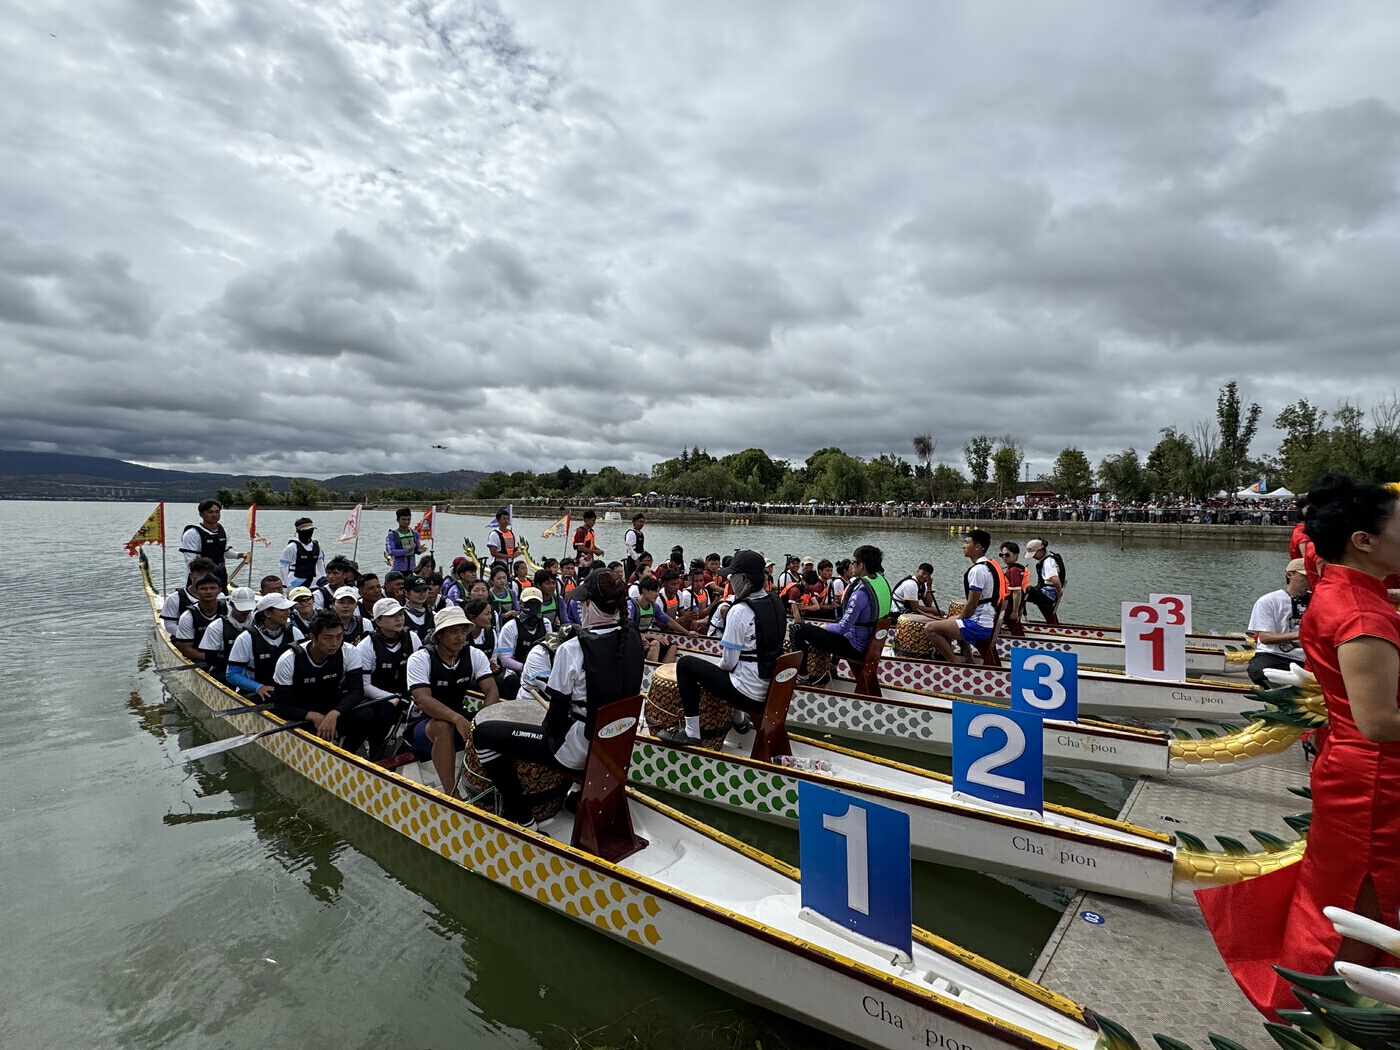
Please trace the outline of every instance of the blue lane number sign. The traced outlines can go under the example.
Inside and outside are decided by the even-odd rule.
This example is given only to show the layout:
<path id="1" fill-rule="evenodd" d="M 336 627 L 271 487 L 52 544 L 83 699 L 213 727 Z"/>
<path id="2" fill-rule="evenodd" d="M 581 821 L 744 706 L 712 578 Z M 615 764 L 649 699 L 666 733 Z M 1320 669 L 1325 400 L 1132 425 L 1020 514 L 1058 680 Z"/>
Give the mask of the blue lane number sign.
<path id="1" fill-rule="evenodd" d="M 1091 910 L 1085 910 L 1078 913 L 1081 920 L 1092 925 L 1102 925 L 1106 923 L 1106 918 L 1101 914 Z"/>
<path id="2" fill-rule="evenodd" d="M 912 954 L 912 883 L 909 815 L 817 784 L 801 781 L 798 786 L 801 905 L 857 933 Z"/>
<path id="3" fill-rule="evenodd" d="M 953 724 L 953 792 L 1011 807 L 1038 812 L 1043 808 L 1043 724 L 1041 716 L 1017 710 L 993 710 L 984 705 L 956 701 L 952 703 Z"/>
<path id="4" fill-rule="evenodd" d="M 1017 647 L 1011 649 L 1011 708 L 1063 721 L 1077 721 L 1078 685 L 1077 680 L 1078 662 L 1076 654 Z"/>

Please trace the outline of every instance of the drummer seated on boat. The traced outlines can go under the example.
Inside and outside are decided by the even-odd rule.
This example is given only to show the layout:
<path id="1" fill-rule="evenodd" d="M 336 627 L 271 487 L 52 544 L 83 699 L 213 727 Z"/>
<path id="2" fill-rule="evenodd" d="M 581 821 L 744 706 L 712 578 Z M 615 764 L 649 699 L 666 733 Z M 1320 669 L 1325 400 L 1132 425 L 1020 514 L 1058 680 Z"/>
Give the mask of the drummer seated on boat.
<path id="1" fill-rule="evenodd" d="M 205 558 L 196 558 L 190 565 L 185 586 L 169 594 L 163 602 L 160 617 L 167 634 L 174 637 L 180 618 L 186 610 L 197 604 L 199 600 L 194 591 L 195 581 L 213 572 L 215 566 L 212 560 Z"/>
<path id="2" fill-rule="evenodd" d="M 228 684 L 246 695 L 255 696 L 264 702 L 274 693 L 276 664 L 283 652 L 302 639 L 302 633 L 289 621 L 296 604 L 279 592 L 260 596 L 256 604 L 251 627 L 239 635 L 229 653 L 226 679 Z"/>
<path id="3" fill-rule="evenodd" d="M 633 623 L 618 616 L 624 606 L 626 591 L 621 577 L 614 572 L 594 571 L 581 581 L 574 594 L 580 604 L 582 625 L 575 636 L 559 646 L 547 686 L 548 710 L 542 725 L 507 721 L 483 721 L 475 728 L 474 745 L 483 769 L 502 796 L 504 817 L 533 829 L 534 822 L 515 767 L 516 759 L 553 765 L 573 773 L 582 772 L 587 760 L 593 715 L 601 705 L 639 693 L 644 660 L 643 644 Z"/>
<path id="4" fill-rule="evenodd" d="M 851 582 L 847 587 L 839 619 L 833 623 L 794 622 L 789 628 L 789 636 L 794 649 L 803 653 L 801 672 L 804 677 L 808 674 L 807 655 L 811 649 L 829 653 L 839 659 L 862 661 L 876 626 L 881 618 L 890 615 L 890 588 L 883 575 L 883 553 L 880 548 L 863 544 L 854 551 L 850 562 Z"/>
<path id="5" fill-rule="evenodd" d="M 185 658 L 193 663 L 205 665 L 205 657 L 198 644 L 208 627 L 224 613 L 223 585 L 218 576 L 211 570 L 195 580 L 192 590 L 197 601 L 180 615 L 174 635 L 175 646 Z"/>
<path id="6" fill-rule="evenodd" d="M 952 647 L 952 641 L 961 641 L 963 650 L 963 662 L 969 662 L 972 647 L 990 639 L 994 629 L 996 608 L 1000 598 L 1000 576 L 996 568 L 989 563 L 986 554 L 991 542 L 991 535 L 984 530 L 974 529 L 964 538 L 963 555 L 973 562 L 964 577 L 965 604 L 960 617 L 949 617 L 932 620 L 925 624 L 925 631 L 932 645 L 943 659 L 954 662 L 958 659 Z"/>
<path id="7" fill-rule="evenodd" d="M 735 725 L 743 731 L 749 726 L 747 715 L 761 715 L 766 701 L 774 664 L 781 654 L 786 620 L 783 602 L 777 593 L 764 590 L 766 580 L 763 557 L 750 549 L 737 552 L 725 573 L 734 585 L 735 598 L 727 619 L 721 643 L 723 654 L 718 665 L 698 656 L 686 655 L 677 660 L 676 675 L 685 721 L 677 728 L 660 730 L 658 737 L 668 743 L 695 747 L 701 743 L 700 710 L 702 689 L 730 704 L 742 720 Z"/>
<path id="8" fill-rule="evenodd" d="M 1266 688 L 1273 685 L 1265 673 L 1266 669 L 1289 670 L 1304 666 L 1305 656 L 1300 640 L 1301 621 L 1311 595 L 1304 558 L 1297 558 L 1288 562 L 1285 573 L 1285 587 L 1261 596 L 1254 604 L 1246 630 L 1256 638 L 1256 650 L 1248 665 L 1248 675 L 1255 684 Z"/>
<path id="9" fill-rule="evenodd" d="M 450 606 L 439 615 L 427 644 L 408 657 L 407 682 L 410 696 L 422 716 L 409 730 L 405 738 L 414 751 L 430 756 L 443 791 L 456 797 L 456 754 L 472 731 L 466 712 L 467 692 L 478 691 L 484 695 L 487 706 L 501 699 L 487 657 L 478 649 L 466 645 L 471 628 L 465 610 Z"/>
<path id="10" fill-rule="evenodd" d="M 372 753 L 381 748 L 394 722 L 394 713 L 387 703 L 364 704 L 363 683 L 356 649 L 345 643 L 341 620 L 333 611 L 323 610 L 313 616 L 306 641 L 291 646 L 279 656 L 274 673 L 273 712 L 287 721 L 309 721 L 322 739 L 337 740 L 347 751 L 356 752 L 368 741 Z"/>
<path id="11" fill-rule="evenodd" d="M 891 613 L 894 618 L 907 613 L 922 616 L 938 617 L 942 615 L 937 603 L 933 585 L 933 568 L 931 563 L 920 563 L 914 575 L 903 578 L 892 590 Z"/>

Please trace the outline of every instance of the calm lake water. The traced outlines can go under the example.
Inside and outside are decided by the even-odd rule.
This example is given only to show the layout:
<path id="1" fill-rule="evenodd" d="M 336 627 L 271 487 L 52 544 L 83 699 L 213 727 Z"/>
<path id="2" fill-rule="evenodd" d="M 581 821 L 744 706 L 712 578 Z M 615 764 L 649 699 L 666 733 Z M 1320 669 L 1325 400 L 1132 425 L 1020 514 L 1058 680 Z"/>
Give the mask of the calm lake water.
<path id="1" fill-rule="evenodd" d="M 0 1047 L 329 1047 L 556 1047 L 637 1045 L 693 1048 L 835 1046 L 839 1043 L 668 970 L 430 854 L 245 749 L 191 768 L 171 762 L 175 750 L 208 739 L 148 668 L 151 621 L 136 567 L 121 546 L 149 513 L 149 504 L 0 502 L 0 527 L 10 539 L 0 550 L 0 654 L 7 688 L 0 702 L 0 737 L 11 743 L 0 773 L 0 883 L 6 887 L 0 972 Z M 1074 540 L 1062 543 L 1072 582 L 1061 613 L 1076 620 L 1116 623 L 1119 601 L 1161 590 L 1193 594 L 1197 629 L 1241 630 L 1255 596 L 1280 585 L 1286 552 L 1217 546 L 1131 546 Z M 915 866 L 915 918 L 920 924 L 1020 971 L 1030 969 L 1069 892 L 922 864 Z M 690 556 L 744 547 L 838 558 L 863 541 L 883 546 L 892 583 L 924 559 L 933 563 L 941 600 L 956 592 L 964 566 L 960 538 L 947 533 L 863 532 L 858 528 L 651 526 L 647 546 L 663 553 L 679 542 Z M 1115 814 L 1130 785 L 1115 777 L 1056 771 L 1047 782 L 1047 800 Z M 688 803 L 684 809 L 795 863 L 796 833 Z M 271 571 L 297 513 L 266 512 L 258 524 L 274 545 L 258 548 L 255 576 Z M 467 533 L 484 552 L 487 521 L 442 515 L 437 546 L 448 561 Z M 392 511 L 366 512 L 359 562 L 374 566 Z M 182 574 L 177 529 L 196 519 L 193 507 L 169 506 L 171 584 Z M 546 522 L 520 521 L 536 558 L 562 553 L 563 541 L 537 539 Z M 338 536 L 345 511 L 315 514 L 324 544 Z M 600 523 L 599 544 L 620 554 L 623 524 Z M 231 537 L 244 533 L 243 512 L 224 517 Z"/>

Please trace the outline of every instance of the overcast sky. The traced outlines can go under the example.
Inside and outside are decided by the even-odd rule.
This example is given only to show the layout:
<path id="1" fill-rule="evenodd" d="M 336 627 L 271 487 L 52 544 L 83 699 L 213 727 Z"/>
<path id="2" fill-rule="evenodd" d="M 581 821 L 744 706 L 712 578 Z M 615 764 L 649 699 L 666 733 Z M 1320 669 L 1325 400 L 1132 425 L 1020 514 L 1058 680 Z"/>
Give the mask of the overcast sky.
<path id="1" fill-rule="evenodd" d="M 950 462 L 971 433 L 1014 433 L 1026 443 L 1034 477 L 1065 444 L 1091 455 L 1155 444 L 1158 428 L 1213 418 L 1216 389 L 1232 377 L 1270 421 L 1290 401 L 1369 403 L 1400 385 L 1400 62 L 1400 8 L 1380 3 L 721 3 L 417 3 L 143 0 L 0 3 L 0 362 L 0 447 L 100 454 L 177 467 L 327 476 L 352 470 L 646 468 L 694 443 L 718 455 L 753 445 L 792 459 L 833 443 L 864 457 L 890 450 L 911 459 L 910 436 L 928 429 Z M 1266 428 L 1254 451 L 1273 451 L 1278 436 Z"/>

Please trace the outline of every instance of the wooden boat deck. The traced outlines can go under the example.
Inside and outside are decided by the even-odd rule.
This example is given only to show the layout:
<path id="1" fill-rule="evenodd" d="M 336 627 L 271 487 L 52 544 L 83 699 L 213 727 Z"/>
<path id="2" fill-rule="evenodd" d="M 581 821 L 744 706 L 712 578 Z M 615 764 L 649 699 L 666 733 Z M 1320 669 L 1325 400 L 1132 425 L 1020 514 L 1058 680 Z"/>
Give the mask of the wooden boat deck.
<path id="1" fill-rule="evenodd" d="M 1146 1048 L 1154 1031 L 1182 1039 L 1196 1047 L 1208 1047 L 1206 1032 L 1215 1032 L 1254 1048 L 1272 1045 L 1259 1016 L 1228 974 L 1195 903 L 1164 904 L 1130 900 L 1084 891 L 1071 900 L 1029 976 L 1037 982 L 1073 998 L 1125 1025 Z M 1311 803 L 1287 790 L 1308 783 L 1307 766 L 1300 746 L 1227 778 L 1166 780 L 1143 778 L 1127 799 L 1118 818 L 1146 827 L 1197 834 L 1213 845 L 1212 836 L 1219 832 L 1254 846 L 1249 829 L 1266 831 L 1288 840 L 1295 837 L 1281 816 L 1311 809 Z M 1095 912 L 1106 920 L 1100 925 L 1082 919 L 1083 911 Z"/>

